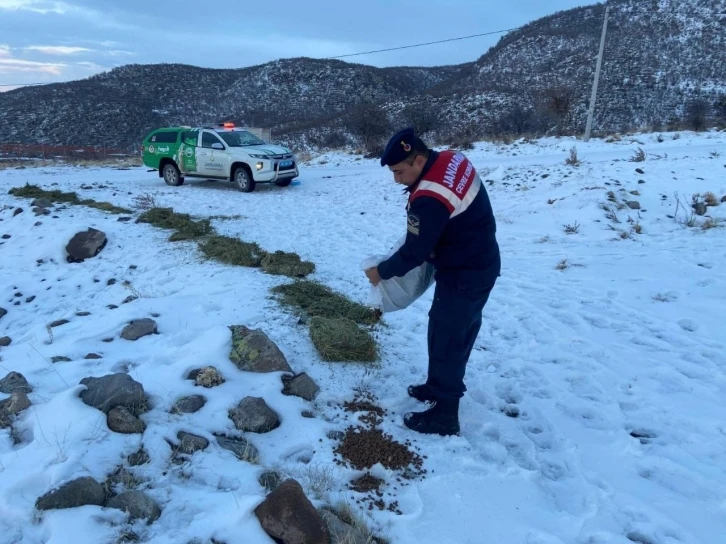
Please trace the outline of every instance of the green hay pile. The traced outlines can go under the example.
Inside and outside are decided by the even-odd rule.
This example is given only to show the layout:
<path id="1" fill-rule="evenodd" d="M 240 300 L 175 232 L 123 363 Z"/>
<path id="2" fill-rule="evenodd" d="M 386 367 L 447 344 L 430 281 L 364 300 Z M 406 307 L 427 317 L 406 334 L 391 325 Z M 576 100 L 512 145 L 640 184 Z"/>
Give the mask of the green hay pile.
<path id="1" fill-rule="evenodd" d="M 172 208 L 152 208 L 140 215 L 136 222 L 144 223 L 148 223 L 160 228 L 176 230 L 169 238 L 170 241 L 177 241 L 194 239 L 211 234 L 213 230 L 208 219 L 197 221 L 192 220 L 190 214 L 182 214 L 174 212 Z"/>
<path id="2" fill-rule="evenodd" d="M 282 303 L 303 311 L 311 317 L 320 317 L 332 319 L 339 318 L 345 318 L 360 324 L 372 325 L 378 323 L 379 319 L 374 310 L 355 302 L 351 301 L 342 295 L 336 293 L 326 286 L 307 280 L 300 280 L 293 283 L 273 287 L 272 292 L 281 296 Z"/>
<path id="3" fill-rule="evenodd" d="M 259 267 L 264 256 L 265 252 L 255 243 L 247 243 L 235 238 L 215 235 L 210 237 L 199 245 L 200 249 L 207 258 L 227 264 L 250 267 Z"/>
<path id="4" fill-rule="evenodd" d="M 358 326 L 354 321 L 344 318 L 333 318 L 313 317 L 310 324 L 310 337 L 321 358 L 326 361 L 347 362 L 373 362 L 377 360 L 378 356 L 375 340 L 369 333 Z"/>
<path id="5" fill-rule="evenodd" d="M 280 251 L 272 253 L 267 253 L 262 259 L 261 266 L 264 271 L 270 274 L 287 276 L 293 278 L 302 278 L 316 271 L 314 263 L 306 261 L 302 261 L 299 255 L 295 253 L 288 253 Z"/>
<path id="6" fill-rule="evenodd" d="M 131 214 L 133 211 L 120 207 L 119 207 L 107 202 L 99 202 L 91 199 L 87 199 L 79 202 L 79 204 L 89 207 L 116 214 Z"/>
<path id="7" fill-rule="evenodd" d="M 107 202 L 100 202 L 90 199 L 80 200 L 75 192 L 64 192 L 57 190 L 47 191 L 35 185 L 27 184 L 25 186 L 10 189 L 9 194 L 17 197 L 37 199 L 40 198 L 46 198 L 53 202 L 77 205 L 81 205 L 117 214 L 127 214 L 132 213 L 130 210 L 116 206 Z"/>
<path id="8" fill-rule="evenodd" d="M 77 204 L 80 202 L 76 193 L 74 192 L 65 193 L 59 190 L 47 191 L 35 185 L 27 184 L 24 186 L 10 189 L 9 194 L 17 197 L 37 199 L 40 198 L 46 198 L 54 202 L 60 202 L 72 204 Z"/>

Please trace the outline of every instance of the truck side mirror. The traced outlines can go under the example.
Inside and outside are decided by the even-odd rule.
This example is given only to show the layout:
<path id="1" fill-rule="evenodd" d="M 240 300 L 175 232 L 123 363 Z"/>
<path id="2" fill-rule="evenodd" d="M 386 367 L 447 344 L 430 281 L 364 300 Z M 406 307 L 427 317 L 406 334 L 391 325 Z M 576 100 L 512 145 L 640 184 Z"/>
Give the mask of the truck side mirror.
<path id="1" fill-rule="evenodd" d="M 225 150 L 224 145 L 218 142 L 216 142 L 212 144 L 211 148 L 213 149 L 220 150 Z"/>

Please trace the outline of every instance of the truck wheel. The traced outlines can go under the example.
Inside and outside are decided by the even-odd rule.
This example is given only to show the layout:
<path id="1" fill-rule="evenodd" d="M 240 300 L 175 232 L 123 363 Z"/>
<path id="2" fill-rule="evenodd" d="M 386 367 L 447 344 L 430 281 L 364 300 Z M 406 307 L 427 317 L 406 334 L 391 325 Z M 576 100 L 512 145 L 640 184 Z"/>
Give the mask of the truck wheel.
<path id="1" fill-rule="evenodd" d="M 239 190 L 243 192 L 252 192 L 254 189 L 256 184 L 254 180 L 248 170 L 243 166 L 238 166 L 235 171 L 233 178 Z"/>
<path id="2" fill-rule="evenodd" d="M 290 185 L 292 181 L 292 178 L 288 178 L 288 179 L 277 181 L 274 184 L 280 187 L 286 187 Z"/>
<path id="3" fill-rule="evenodd" d="M 182 185 L 184 181 L 179 170 L 175 164 L 171 163 L 168 163 L 163 166 L 162 173 L 163 177 L 167 185 L 172 186 L 178 186 Z"/>

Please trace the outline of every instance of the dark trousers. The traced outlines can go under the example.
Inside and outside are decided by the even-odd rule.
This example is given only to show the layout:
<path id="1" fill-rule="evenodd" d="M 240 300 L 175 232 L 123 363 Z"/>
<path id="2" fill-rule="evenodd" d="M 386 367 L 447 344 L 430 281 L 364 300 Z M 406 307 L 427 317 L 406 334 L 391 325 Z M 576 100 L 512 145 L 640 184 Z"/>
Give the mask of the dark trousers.
<path id="1" fill-rule="evenodd" d="M 492 287 L 469 286 L 459 287 L 436 282 L 433 302 L 429 314 L 428 337 L 429 365 L 427 383 L 435 397 L 440 400 L 451 400 L 461 398 L 466 390 L 463 379 L 470 354 L 482 324 L 482 312 L 491 292 Z"/>

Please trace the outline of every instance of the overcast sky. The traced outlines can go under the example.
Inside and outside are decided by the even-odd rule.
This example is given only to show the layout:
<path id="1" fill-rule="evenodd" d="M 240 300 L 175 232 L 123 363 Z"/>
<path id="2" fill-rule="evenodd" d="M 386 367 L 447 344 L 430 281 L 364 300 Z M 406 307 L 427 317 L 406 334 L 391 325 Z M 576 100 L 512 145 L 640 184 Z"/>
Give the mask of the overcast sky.
<path id="1" fill-rule="evenodd" d="M 554 12 L 597 2 L 578 0 L 509 0 L 502 2 L 471 0 L 448 2 L 441 0 L 366 0 L 351 2 L 320 0 L 278 0 L 274 1 L 216 0 L 209 2 L 194 0 L 67 0 L 0 0 L 0 85 L 66 81 L 84 78 L 124 64 L 174 62 L 206 67 L 233 68 L 257 65 L 276 59 L 302 56 L 328 57 L 451 38 L 516 27 Z M 497 41 L 500 34 L 397 51 L 350 57 L 346 61 L 381 66 L 403 65 L 420 66 L 456 64 L 475 60 Z"/>

